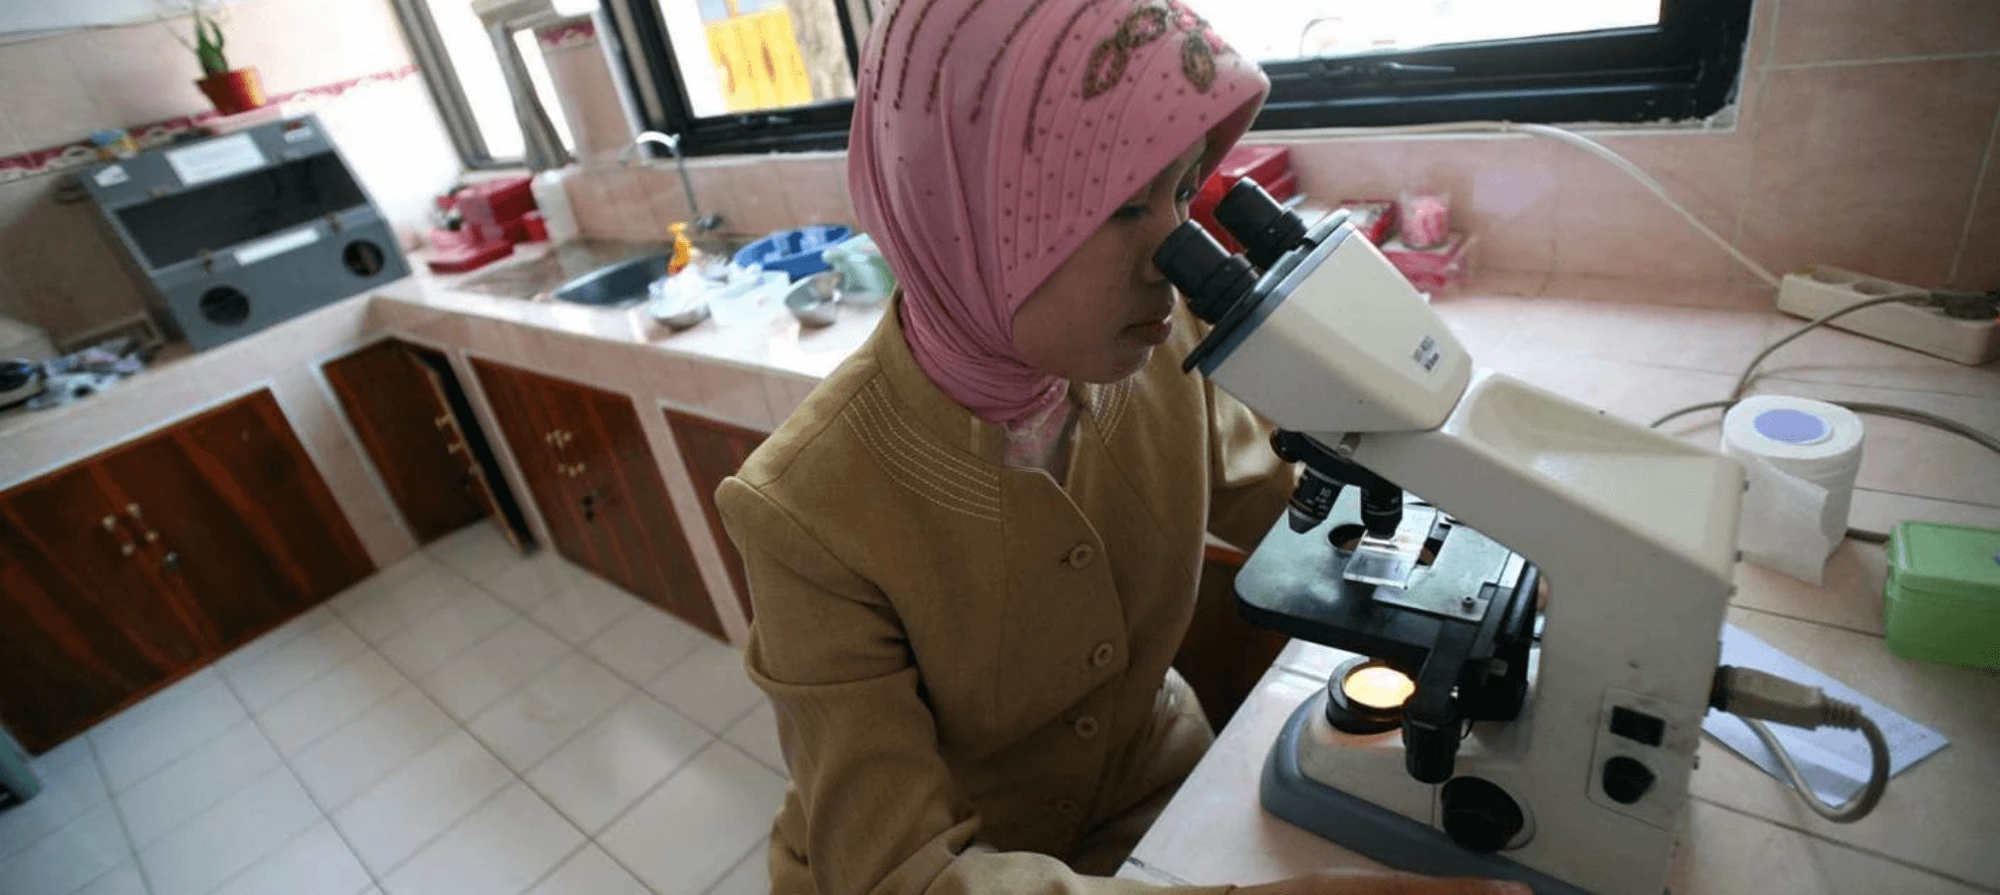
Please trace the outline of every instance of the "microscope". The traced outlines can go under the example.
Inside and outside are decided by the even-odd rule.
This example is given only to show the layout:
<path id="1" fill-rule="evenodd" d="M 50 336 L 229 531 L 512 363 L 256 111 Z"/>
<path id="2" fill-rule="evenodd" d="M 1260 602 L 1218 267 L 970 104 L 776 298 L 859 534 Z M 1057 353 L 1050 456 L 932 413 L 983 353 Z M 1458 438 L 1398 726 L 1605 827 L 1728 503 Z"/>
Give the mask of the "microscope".
<path id="1" fill-rule="evenodd" d="M 1661 895 L 1683 821 L 1731 583 L 1743 472 L 1734 461 L 1475 365 L 1422 295 L 1338 212 L 1310 227 L 1246 179 L 1219 204 L 1216 217 L 1247 249 L 1233 256 L 1195 222 L 1175 230 L 1154 258 L 1210 330 L 1185 363 L 1277 426 L 1272 448 L 1304 469 L 1288 509 L 1237 576 L 1239 608 L 1254 624 L 1353 654 L 1286 724 L 1265 765 L 1260 798 L 1272 814 L 1395 868 L 1431 874 L 1516 879 L 1543 895 Z"/>

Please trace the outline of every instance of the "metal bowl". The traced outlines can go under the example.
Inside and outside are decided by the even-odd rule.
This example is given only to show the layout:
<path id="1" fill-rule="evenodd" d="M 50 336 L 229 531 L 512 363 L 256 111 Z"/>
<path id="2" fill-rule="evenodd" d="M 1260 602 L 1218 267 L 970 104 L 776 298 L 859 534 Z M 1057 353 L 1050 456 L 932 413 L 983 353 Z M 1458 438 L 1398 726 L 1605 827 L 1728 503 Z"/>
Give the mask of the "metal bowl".
<path id="1" fill-rule="evenodd" d="M 665 313 L 652 313 L 652 318 L 672 330 L 679 331 L 694 327 L 709 318 L 710 310 L 706 301 L 684 305 L 670 310 Z"/>
<path id="2" fill-rule="evenodd" d="M 807 278 L 794 285 L 785 298 L 785 307 L 806 327 L 823 327 L 836 323 L 839 304 L 842 298 L 840 287 L 842 279 L 840 274 L 833 272 L 823 272 Z"/>

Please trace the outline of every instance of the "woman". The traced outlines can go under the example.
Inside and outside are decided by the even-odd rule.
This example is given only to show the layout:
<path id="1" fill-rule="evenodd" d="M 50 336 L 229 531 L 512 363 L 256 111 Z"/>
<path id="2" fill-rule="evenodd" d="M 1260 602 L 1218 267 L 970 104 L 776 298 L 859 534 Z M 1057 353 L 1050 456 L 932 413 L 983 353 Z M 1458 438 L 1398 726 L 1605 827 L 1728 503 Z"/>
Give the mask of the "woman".
<path id="1" fill-rule="evenodd" d="M 1280 514 L 1293 480 L 1249 411 L 1178 367 L 1200 335 L 1149 255 L 1187 215 L 1187 202 L 1261 107 L 1266 80 L 1174 0 L 908 0 L 879 19 L 862 60 L 848 166 L 857 211 L 904 285 L 872 340 L 833 374 L 717 494 L 723 515 L 745 562 L 756 616 L 745 662 L 774 705 L 793 782 L 774 828 L 769 864 L 775 893 L 1085 893 L 1147 888 L 1108 879 L 1213 739 L 1198 704 L 1168 667 L 1190 619 L 1205 532 L 1249 547 Z M 1489 891 L 1404 876 L 1296 879 L 1263 892 Z"/>

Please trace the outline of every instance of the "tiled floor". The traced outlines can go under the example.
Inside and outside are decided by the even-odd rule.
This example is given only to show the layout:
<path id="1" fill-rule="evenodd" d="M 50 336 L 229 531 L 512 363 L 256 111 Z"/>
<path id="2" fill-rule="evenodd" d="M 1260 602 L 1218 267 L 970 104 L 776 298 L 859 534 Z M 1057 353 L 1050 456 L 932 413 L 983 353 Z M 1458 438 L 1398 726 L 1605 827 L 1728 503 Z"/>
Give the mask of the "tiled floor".
<path id="1" fill-rule="evenodd" d="M 736 651 L 545 552 L 521 560 L 483 523 L 445 539 L 35 761 L 46 791 L 31 803 L 0 813 L 0 894 L 23 895 L 730 895 L 767 891 L 764 845 L 785 781 L 771 710 L 745 676 Z"/>

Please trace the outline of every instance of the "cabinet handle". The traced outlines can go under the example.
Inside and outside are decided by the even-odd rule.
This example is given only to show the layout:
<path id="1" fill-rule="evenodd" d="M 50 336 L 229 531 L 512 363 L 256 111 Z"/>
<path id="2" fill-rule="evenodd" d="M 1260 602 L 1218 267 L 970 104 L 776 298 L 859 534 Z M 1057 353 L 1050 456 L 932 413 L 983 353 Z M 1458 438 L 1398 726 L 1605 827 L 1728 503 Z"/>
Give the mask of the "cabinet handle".
<path id="1" fill-rule="evenodd" d="M 113 515 L 105 515 L 102 520 L 102 525 L 107 532 L 115 532 L 117 527 L 117 518 Z"/>
<path id="2" fill-rule="evenodd" d="M 448 454 L 456 454 L 465 452 L 467 448 L 466 442 L 462 441 L 454 441 L 447 444 L 447 450 Z"/>
<path id="3" fill-rule="evenodd" d="M 139 519 L 142 515 L 142 509 L 138 503 L 129 503 L 126 509 L 129 516 L 134 519 Z"/>
<path id="4" fill-rule="evenodd" d="M 137 548 L 132 542 L 126 542 L 121 544 L 120 550 L 122 555 L 126 557 L 132 557 L 136 552 Z"/>
<path id="5" fill-rule="evenodd" d="M 156 543 L 160 537 L 159 533 L 155 530 L 148 529 L 145 535 L 144 539 L 146 543 Z"/>
<path id="6" fill-rule="evenodd" d="M 453 420 L 449 413 L 439 416 L 434 419 L 434 426 L 440 430 L 445 429 L 452 425 Z"/>
<path id="7" fill-rule="evenodd" d="M 568 467 L 566 473 L 569 477 L 574 478 L 579 476 L 586 471 L 588 465 L 582 461 Z"/>

